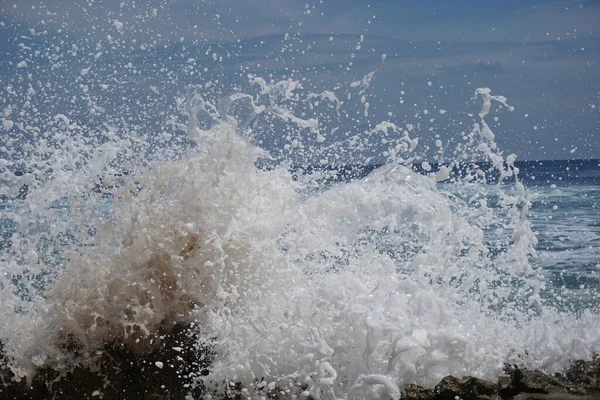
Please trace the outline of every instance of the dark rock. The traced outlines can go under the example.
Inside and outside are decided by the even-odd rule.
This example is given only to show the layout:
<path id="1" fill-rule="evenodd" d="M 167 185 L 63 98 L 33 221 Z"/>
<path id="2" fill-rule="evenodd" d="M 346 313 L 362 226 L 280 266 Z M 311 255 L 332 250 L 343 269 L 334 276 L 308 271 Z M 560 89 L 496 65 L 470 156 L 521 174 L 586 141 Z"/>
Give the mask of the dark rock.
<path id="1" fill-rule="evenodd" d="M 520 369 L 515 365 L 505 364 L 503 374 L 499 378 L 499 392 L 502 398 L 507 399 L 512 397 L 520 392 L 520 382 L 522 377 L 522 373 Z"/>
<path id="2" fill-rule="evenodd" d="M 555 379 L 538 370 L 531 371 L 529 370 L 522 370 L 522 377 L 520 383 L 521 387 L 521 391 L 526 392 L 540 393 L 561 392 L 565 391 L 563 386 Z"/>
<path id="3" fill-rule="evenodd" d="M 582 395 L 578 395 L 562 393 L 558 394 L 554 393 L 545 394 L 539 393 L 521 393 L 509 399 L 511 400 L 600 400 L 600 397 L 596 396 Z"/>
<path id="4" fill-rule="evenodd" d="M 404 399 L 409 400 L 435 400 L 436 396 L 435 391 L 431 389 L 425 388 L 421 386 L 413 384 L 409 384 L 405 386 L 405 395 Z"/>
<path id="5" fill-rule="evenodd" d="M 473 377 L 467 377 L 465 382 L 465 386 L 472 389 L 470 389 L 478 399 L 484 396 L 492 397 L 498 393 L 499 387 L 497 383 L 494 383 L 484 380 Z"/>
<path id="6" fill-rule="evenodd" d="M 595 357 L 590 361 L 578 360 L 573 363 L 566 372 L 566 378 L 570 383 L 581 384 L 594 387 L 600 387 L 600 358 Z"/>
<path id="7" fill-rule="evenodd" d="M 512 365 L 505 365 L 504 375 L 499 378 L 500 392 L 501 399 L 520 400 L 549 399 L 559 399 L 563 400 L 572 399 L 600 400 L 600 388 L 589 386 L 584 382 L 593 382 L 594 376 L 598 373 L 597 368 L 597 360 L 591 361 L 579 361 L 574 363 L 568 370 L 566 377 L 561 374 L 556 374 L 553 378 L 538 370 L 532 371 Z M 572 378 L 577 376 L 577 381 Z"/>
<path id="8" fill-rule="evenodd" d="M 563 384 L 568 393 L 575 395 L 588 396 L 586 397 L 600 399 L 600 359 L 596 356 L 594 356 L 591 361 L 580 360 L 574 361 L 564 374 L 556 374 L 555 378 Z"/>
<path id="9" fill-rule="evenodd" d="M 436 399 L 443 399 L 454 400 L 456 396 L 459 396 L 462 390 L 462 386 L 460 380 L 453 376 L 445 376 L 435 388 L 434 391 L 436 395 Z"/>
<path id="10" fill-rule="evenodd" d="M 198 375 L 207 374 L 213 356 L 208 349 L 198 349 L 196 338 L 188 326 L 178 324 L 160 330 L 153 339 L 155 345 L 150 350 L 140 353 L 132 351 L 122 343 L 109 343 L 89 357 L 80 359 L 77 365 L 63 367 L 62 372 L 57 368 L 41 367 L 33 378 L 31 386 L 27 387 L 26 382 L 15 382 L 13 374 L 7 368 L 1 369 L 0 399 L 30 399 L 35 400 L 51 398 L 68 400 L 69 399 L 184 399 L 189 393 L 198 400 L 203 392 L 203 388 L 194 384 L 193 378 Z M 76 354 L 78 350 L 76 343 L 66 343 L 65 346 L 71 346 L 71 354 Z M 4 359 L 0 363 L 5 366 L 8 360 Z"/>
<path id="11" fill-rule="evenodd" d="M 125 343 L 116 341 L 109 343 L 87 355 L 75 339 L 69 338 L 64 339 L 63 349 L 78 362 L 71 365 L 44 366 L 39 369 L 29 385 L 24 381 L 16 382 L 0 345 L 0 400 L 77 399 L 101 400 L 124 399 L 148 400 L 153 399 L 185 399 L 190 394 L 195 400 L 209 394 L 204 387 L 196 383 L 199 376 L 208 374 L 208 370 L 215 357 L 209 346 L 198 347 L 198 338 L 191 326 L 176 324 L 163 327 L 148 340 L 153 345 L 143 350 L 131 348 Z M 531 371 L 514 365 L 506 365 L 503 373 L 495 383 L 472 377 L 457 378 L 447 375 L 433 390 L 412 384 L 406 385 L 403 400 L 579 400 L 600 400 L 600 360 L 595 358 L 590 361 L 579 360 L 573 363 L 564 374 L 556 374 L 553 378 L 538 370 Z M 232 400 L 247 400 L 249 391 L 271 400 L 288 400 L 292 398 L 303 398 L 302 393 L 307 389 L 306 385 L 291 385 L 279 387 L 277 382 L 258 380 L 251 387 L 245 388 L 235 382 L 224 382 L 220 390 L 210 393 L 215 399 Z"/>
<path id="12" fill-rule="evenodd" d="M 435 388 L 436 399 L 445 400 L 455 400 L 457 396 L 463 400 L 475 400 L 479 399 L 483 396 L 490 398 L 498 393 L 498 385 L 487 381 L 472 377 L 465 377 L 461 379 L 451 376 L 446 376 Z"/>
<path id="13" fill-rule="evenodd" d="M 525 369 L 521 369 L 515 365 L 510 365 L 506 364 L 504 369 L 504 373 L 499 379 L 500 393 L 501 397 L 506 399 L 515 397 L 520 393 L 538 394 L 559 393 L 566 393 L 566 388 L 555 379 L 550 377 L 539 370 L 532 371 Z"/>
<path id="14" fill-rule="evenodd" d="M 541 400 L 546 399 L 548 398 L 548 394 L 538 393 L 520 393 L 510 398 L 510 400 Z M 567 400 L 565 399 L 560 399 L 563 400 Z"/>

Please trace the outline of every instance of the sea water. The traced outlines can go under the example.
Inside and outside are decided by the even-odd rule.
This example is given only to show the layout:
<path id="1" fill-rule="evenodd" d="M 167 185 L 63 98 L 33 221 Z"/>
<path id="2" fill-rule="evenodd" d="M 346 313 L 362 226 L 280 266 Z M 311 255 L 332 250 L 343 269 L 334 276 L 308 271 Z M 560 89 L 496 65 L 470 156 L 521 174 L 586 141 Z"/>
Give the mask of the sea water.
<path id="1" fill-rule="evenodd" d="M 63 347 L 65 336 L 78 341 L 88 353 L 115 339 L 138 351 L 148 350 L 153 331 L 177 321 L 194 326 L 201 347 L 209 346 L 216 355 L 207 377 L 192 377 L 218 390 L 222 381 L 240 382 L 249 388 L 259 379 L 274 385 L 303 384 L 304 394 L 320 398 L 398 398 L 405 383 L 432 385 L 448 374 L 496 378 L 507 361 L 555 372 L 575 359 L 591 357 L 600 348 L 599 313 L 600 183 L 598 160 L 518 163 L 516 155 L 503 153 L 494 139 L 503 132 L 488 125 L 490 114 L 503 116 L 513 110 L 510 101 L 487 88 L 477 89 L 469 114 L 461 115 L 455 143 L 428 145 L 427 119 L 398 120 L 389 114 L 379 119 L 369 88 L 387 59 L 382 55 L 380 68 L 328 88 L 311 87 L 300 73 L 278 79 L 249 73 L 210 73 L 179 46 L 183 61 L 162 60 L 161 46 L 153 44 L 151 56 L 131 56 L 123 25 L 116 19 L 110 27 L 122 35 L 88 38 L 69 46 L 68 30 L 19 49 L 20 62 L 4 61 L 7 72 L 3 95 L 0 225 L 0 339 L 17 379 L 29 379 L 39 366 L 61 367 L 79 361 Z"/>

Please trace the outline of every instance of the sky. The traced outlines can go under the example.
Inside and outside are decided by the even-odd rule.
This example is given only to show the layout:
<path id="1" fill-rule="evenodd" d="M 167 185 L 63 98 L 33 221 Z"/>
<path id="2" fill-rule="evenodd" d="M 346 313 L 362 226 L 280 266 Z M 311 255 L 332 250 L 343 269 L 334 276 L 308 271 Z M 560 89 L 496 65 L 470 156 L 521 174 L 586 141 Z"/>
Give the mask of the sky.
<path id="1" fill-rule="evenodd" d="M 372 110 L 367 126 L 389 117 L 398 125 L 419 124 L 424 143 L 440 139 L 446 143 L 458 139 L 479 109 L 472 96 L 477 87 L 490 87 L 493 93 L 504 95 L 515 109 L 511 114 L 503 110 L 488 121 L 496 134 L 499 147 L 524 159 L 600 158 L 600 1 L 545 0 L 465 1 L 395 1 L 330 0 L 312 1 L 278 0 L 174 0 L 170 1 L 80 0 L 4 0 L 0 5 L 0 45 L 0 79 L 6 86 L 42 63 L 35 50 L 55 53 L 63 75 L 76 77 L 78 84 L 93 77 L 99 82 L 115 69 L 109 58 L 132 59 L 144 76 L 129 80 L 161 88 L 165 80 L 156 64 L 168 69 L 169 62 L 194 54 L 194 66 L 200 73 L 176 80 L 182 85 L 197 80 L 220 79 L 222 84 L 239 85 L 240 71 L 269 77 L 306 79 L 306 85 L 323 90 L 343 87 L 372 71 L 378 70 L 368 93 Z M 177 85 L 164 85 L 160 98 L 165 102 L 172 101 L 169 91 L 180 91 Z M 281 140 L 263 137 L 265 147 L 281 145 Z M 124 108 L 114 100 L 128 94 L 114 91 L 112 101 L 116 108 Z M 54 70 L 44 72 L 38 67 L 40 77 L 53 76 Z M 67 94 L 76 86 L 60 85 Z M 16 67 L 20 61 L 29 61 L 25 69 Z M 7 103 L 18 104 L 5 95 L 0 99 Z M 110 79 L 121 79 L 126 73 L 120 72 Z M 84 76 L 79 71 L 90 68 L 91 73 Z M 135 88 L 120 89 L 133 94 Z"/>

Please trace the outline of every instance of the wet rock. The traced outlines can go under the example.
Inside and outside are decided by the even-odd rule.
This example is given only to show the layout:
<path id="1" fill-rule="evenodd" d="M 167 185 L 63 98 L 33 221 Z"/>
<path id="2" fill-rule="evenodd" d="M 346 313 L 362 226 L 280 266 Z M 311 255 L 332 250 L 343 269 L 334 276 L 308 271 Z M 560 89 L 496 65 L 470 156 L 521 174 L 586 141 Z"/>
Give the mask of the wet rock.
<path id="1" fill-rule="evenodd" d="M 192 385 L 198 375 L 207 375 L 214 356 L 209 347 L 198 348 L 198 340 L 190 326 L 177 324 L 161 328 L 151 339 L 153 346 L 144 352 L 128 347 L 126 343 L 116 342 L 109 343 L 91 354 L 85 355 L 81 346 L 75 340 L 65 340 L 64 349 L 79 360 L 78 365 L 64 365 L 61 371 L 55 367 L 41 367 L 29 386 L 24 381 L 16 382 L 0 346 L 0 400 L 77 399 L 101 400 L 124 399 L 177 399 L 186 400 L 190 398 L 198 399 L 210 394 L 214 400 L 245 400 L 253 393 L 270 400 L 312 399 L 311 395 L 306 395 L 307 385 L 259 380 L 251 387 L 245 388 L 234 382 L 226 383 L 218 392 L 207 392 L 204 387 Z M 513 365 L 506 365 L 504 372 L 495 383 L 472 377 L 447 376 L 433 389 L 411 384 L 406 385 L 402 399 L 410 400 L 600 400 L 600 360 L 595 358 L 590 361 L 576 361 L 565 372 L 552 377 L 537 370 L 532 371 Z"/>
<path id="2" fill-rule="evenodd" d="M 600 397 L 597 396 L 579 395 L 563 393 L 558 394 L 556 393 L 543 394 L 541 393 L 521 393 L 509 399 L 510 400 L 600 400 Z"/>
<path id="3" fill-rule="evenodd" d="M 591 361 L 577 360 L 569 367 L 564 375 L 560 375 L 557 379 L 561 380 L 569 393 L 600 399 L 600 359 L 596 355 Z"/>
<path id="4" fill-rule="evenodd" d="M 405 395 L 402 399 L 411 400 L 436 400 L 436 395 L 433 389 L 429 389 L 418 385 L 413 384 L 409 384 L 405 386 Z"/>
<path id="5" fill-rule="evenodd" d="M 591 361 L 577 360 L 570 366 L 566 372 L 566 378 L 570 383 L 581 384 L 592 387 L 600 387 L 600 358 L 596 356 Z"/>
<path id="6" fill-rule="evenodd" d="M 462 390 L 462 386 L 460 380 L 453 376 L 445 376 L 435 388 L 434 391 L 436 395 L 436 398 L 443 399 L 453 400 L 457 396 L 459 396 Z"/>
<path id="7" fill-rule="evenodd" d="M 504 374 L 499 378 L 500 394 L 505 399 L 511 398 L 521 393 L 535 394 L 562 393 L 566 393 L 566 389 L 556 379 L 552 378 L 538 370 L 533 371 L 522 369 L 515 365 L 510 365 L 506 364 L 504 370 Z"/>
<path id="8" fill-rule="evenodd" d="M 55 368 L 42 367 L 33 378 L 31 386 L 27 386 L 25 382 L 15 382 L 13 373 L 6 368 L 0 371 L 0 399 L 14 400 L 65 399 L 141 399 L 185 399 L 188 394 L 197 399 L 203 394 L 203 387 L 193 385 L 193 377 L 208 373 L 207 368 L 212 361 L 212 355 L 208 349 L 198 349 L 196 339 L 188 326 L 178 324 L 160 330 L 153 339 L 155 344 L 151 350 L 142 353 L 134 352 L 122 343 L 109 343 L 88 358 L 81 360 L 76 366 L 65 366 L 62 373 Z M 78 350 L 76 343 L 67 343 L 66 346 L 71 346 L 70 352 L 76 354 Z M 0 363 L 5 366 L 7 360 Z"/>
<path id="9" fill-rule="evenodd" d="M 536 393 L 520 393 L 510 398 L 510 400 L 539 400 L 546 399 L 548 398 L 548 394 Z M 567 400 L 565 399 L 560 399 L 563 400 Z"/>
<path id="10" fill-rule="evenodd" d="M 501 399 L 520 400 L 549 399 L 559 399 L 564 400 L 573 399 L 600 400 L 600 387 L 587 385 L 593 382 L 597 373 L 597 362 L 598 361 L 576 361 L 567 371 L 566 377 L 558 373 L 553 378 L 538 370 L 531 371 L 512 365 L 506 365 L 503 375 L 499 379 L 500 393 Z"/>
<path id="11" fill-rule="evenodd" d="M 507 399 L 511 398 L 515 396 L 521 392 L 520 383 L 522 376 L 522 371 L 515 365 L 505 364 L 503 374 L 499 378 L 499 386 L 500 388 L 499 393 L 503 399 Z"/>
<path id="12" fill-rule="evenodd" d="M 469 388 L 478 400 L 484 396 L 492 397 L 498 393 L 499 388 L 497 383 L 495 383 L 473 377 L 467 377 L 465 382 L 465 386 Z"/>
<path id="13" fill-rule="evenodd" d="M 484 399 L 485 397 L 490 398 L 498 393 L 498 385 L 487 381 L 472 377 L 465 377 L 461 379 L 451 376 L 446 376 L 435 388 L 436 399 L 445 400 L 455 400 L 457 397 L 463 400 L 475 400 Z"/>
<path id="14" fill-rule="evenodd" d="M 521 388 L 523 392 L 543 393 L 560 392 L 565 392 L 564 387 L 555 379 L 538 370 L 531 371 L 527 370 L 522 370 L 522 377 L 520 382 Z"/>

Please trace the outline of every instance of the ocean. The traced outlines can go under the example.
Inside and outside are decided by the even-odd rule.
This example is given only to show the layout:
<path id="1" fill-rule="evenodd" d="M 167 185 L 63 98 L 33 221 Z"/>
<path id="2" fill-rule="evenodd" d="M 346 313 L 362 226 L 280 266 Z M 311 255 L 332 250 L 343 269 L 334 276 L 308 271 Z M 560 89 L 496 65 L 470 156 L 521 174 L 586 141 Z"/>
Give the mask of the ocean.
<path id="1" fill-rule="evenodd" d="M 372 93 L 372 85 L 386 65 L 387 54 L 377 54 L 373 70 L 347 69 L 330 88 L 324 79 L 306 79 L 307 71 L 285 69 L 274 72 L 263 66 L 248 67 L 253 55 L 236 41 L 218 46 L 180 41 L 171 47 L 160 39 L 141 43 L 126 35 L 128 27 L 114 17 L 103 32 L 77 38 L 68 26 L 43 34 L 43 26 L 3 25 L 14 39 L 0 61 L 4 87 L 0 162 L 0 338 L 4 369 L 15 380 L 29 381 L 41 368 L 63 376 L 76 365 L 94 366 L 94 359 L 108 343 L 117 343 L 131 353 L 148 354 L 158 334 L 177 325 L 191 327 L 193 342 L 184 352 L 210 352 L 210 362 L 187 365 L 180 385 L 224 392 L 231 381 L 246 387 L 248 397 L 260 398 L 258 387 L 301 387 L 303 396 L 317 398 L 397 398 L 408 383 L 432 386 L 448 375 L 497 379 L 506 362 L 553 372 L 600 352 L 600 159 L 524 161 L 499 145 L 515 107 L 499 88 L 480 87 L 455 101 L 471 100 L 460 113 L 436 108 L 431 81 L 421 86 L 428 109 L 401 119 L 392 110 L 405 103 L 385 104 Z M 448 140 L 436 133 L 445 120 L 452 135 Z M 150 363 L 159 370 L 168 367 L 159 358 Z"/>

